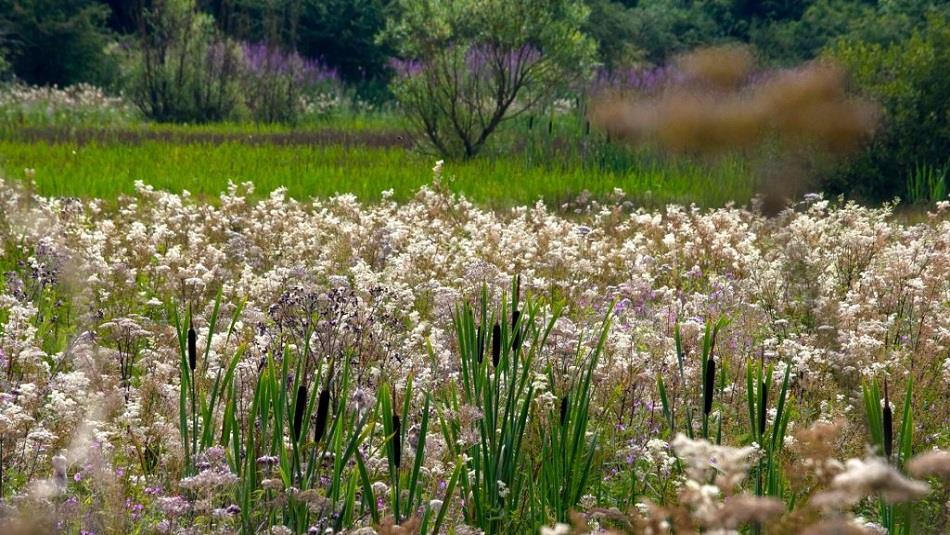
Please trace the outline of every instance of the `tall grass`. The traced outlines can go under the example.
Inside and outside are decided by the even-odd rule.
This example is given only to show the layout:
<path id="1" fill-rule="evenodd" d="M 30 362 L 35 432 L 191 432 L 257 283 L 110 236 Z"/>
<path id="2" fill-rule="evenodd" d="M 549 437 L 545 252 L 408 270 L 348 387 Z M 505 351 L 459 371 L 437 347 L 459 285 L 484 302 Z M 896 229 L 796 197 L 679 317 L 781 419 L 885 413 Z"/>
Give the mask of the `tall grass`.
<path id="1" fill-rule="evenodd" d="M 110 199 L 133 192 L 136 179 L 158 188 L 178 192 L 186 190 L 198 196 L 213 197 L 226 189 L 228 182 L 252 181 L 259 196 L 284 186 L 290 195 L 299 199 L 351 192 L 364 201 L 379 201 L 384 190 L 392 189 L 394 200 L 408 200 L 419 187 L 431 181 L 429 157 L 399 147 L 294 146 L 254 145 L 232 142 L 215 145 L 171 143 L 148 141 L 137 144 L 55 144 L 0 141 L 0 173 L 7 178 L 35 181 L 39 194 Z M 447 163 L 445 172 L 450 188 L 479 203 L 502 207 L 535 203 L 539 198 L 556 206 L 573 201 L 586 190 L 593 198 L 613 199 L 615 188 L 621 188 L 634 203 L 655 206 L 676 202 L 718 207 L 730 201 L 747 202 L 754 194 L 754 183 L 738 164 L 728 162 L 712 167 L 683 163 L 645 162 L 620 168 L 591 168 L 581 161 L 567 160 L 561 165 L 547 165 L 514 155 Z"/>

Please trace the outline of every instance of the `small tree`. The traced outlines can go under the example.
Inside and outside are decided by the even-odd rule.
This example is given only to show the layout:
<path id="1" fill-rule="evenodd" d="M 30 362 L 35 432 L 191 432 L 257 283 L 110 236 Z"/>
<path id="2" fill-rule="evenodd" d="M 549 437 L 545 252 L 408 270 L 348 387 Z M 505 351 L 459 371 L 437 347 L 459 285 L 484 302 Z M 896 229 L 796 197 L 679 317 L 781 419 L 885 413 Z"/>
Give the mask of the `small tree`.
<path id="1" fill-rule="evenodd" d="M 414 127 L 444 156 L 473 157 L 502 122 L 536 107 L 562 88 L 586 74 L 594 59 L 595 45 L 579 30 L 589 14 L 582 0 L 397 0 L 396 7 L 397 16 L 389 21 L 382 38 L 392 41 L 401 58 L 392 62 L 396 73 L 392 89 Z"/>

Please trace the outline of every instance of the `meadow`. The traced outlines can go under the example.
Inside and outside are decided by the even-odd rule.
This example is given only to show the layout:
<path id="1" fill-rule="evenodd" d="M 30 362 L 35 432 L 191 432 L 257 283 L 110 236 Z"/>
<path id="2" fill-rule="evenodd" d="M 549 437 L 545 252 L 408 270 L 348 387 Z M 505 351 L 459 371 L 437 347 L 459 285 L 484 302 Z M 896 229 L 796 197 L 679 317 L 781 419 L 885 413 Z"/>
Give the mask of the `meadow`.
<path id="1" fill-rule="evenodd" d="M 895 219 L 891 208 L 839 204 L 815 196 L 773 218 L 742 207 L 632 209 L 620 198 L 566 215 L 541 204 L 502 210 L 483 209 L 446 189 L 438 164 L 426 185 L 406 201 L 360 202 L 351 194 L 297 201 L 283 189 L 251 197 L 246 186 L 233 186 L 213 202 L 140 185 L 122 203 L 36 195 L 17 181 L 0 183 L 2 262 L 0 315 L 4 392 L 0 402 L 0 476 L 7 533 L 527 533 L 913 533 L 943 533 L 948 522 L 947 325 L 949 206 L 942 202 L 921 222 L 910 225 Z"/>
<path id="2" fill-rule="evenodd" d="M 612 2 L 508 0 L 438 2 L 359 3 L 378 18 L 366 22 L 347 0 L 280 3 L 216 3 L 170 0 L 128 10 L 80 0 L 75 4 L 0 0 L 0 28 L 40 35 L 68 19 L 79 36 L 61 71 L 37 72 L 31 41 L 0 43 L 0 113 L 0 533 L 7 534 L 673 535 L 940 535 L 950 532 L 950 208 L 940 86 L 949 27 L 936 11 L 862 11 L 857 26 L 898 32 L 903 42 L 829 41 L 823 60 L 808 48 L 795 66 L 762 65 L 753 49 L 733 43 L 671 56 L 687 44 L 668 41 L 670 60 L 611 40 L 588 22 L 592 6 L 613 12 L 607 33 L 633 31 L 649 12 Z M 717 22 L 724 14 L 654 5 L 649 42 L 664 33 L 662 15 Z M 348 42 L 315 47 L 338 55 L 332 64 L 312 45 L 339 26 Z M 55 86 L 76 72 L 100 75 L 110 90 L 86 84 Z M 240 18 L 274 29 L 264 37 L 231 23 Z M 757 32 L 775 29 L 746 13 L 738 19 Z M 810 9 L 788 19 L 805 23 L 822 14 Z M 44 86 L 21 83 L 20 76 L 48 77 Z M 907 56 L 914 66 L 889 83 Z M 854 92 L 845 65 L 867 90 Z"/>

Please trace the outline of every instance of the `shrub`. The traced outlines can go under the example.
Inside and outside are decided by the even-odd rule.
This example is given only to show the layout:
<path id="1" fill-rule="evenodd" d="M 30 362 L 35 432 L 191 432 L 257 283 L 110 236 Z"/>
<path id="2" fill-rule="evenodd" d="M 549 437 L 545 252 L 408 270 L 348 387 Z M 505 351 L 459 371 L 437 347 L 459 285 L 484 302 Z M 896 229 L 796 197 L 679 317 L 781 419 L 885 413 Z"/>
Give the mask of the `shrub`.
<path id="1" fill-rule="evenodd" d="M 340 84 L 337 72 L 315 61 L 304 58 L 295 52 L 286 52 L 263 43 L 243 45 L 242 93 L 251 115 L 256 121 L 271 123 L 279 122 L 295 123 L 310 101 L 311 96 L 335 93 Z"/>
<path id="2" fill-rule="evenodd" d="M 950 60 L 950 25 L 946 16 L 933 14 L 923 30 L 916 32 L 905 41 L 886 46 L 864 41 L 839 41 L 828 51 L 829 55 L 850 68 L 854 82 L 860 90 L 881 103 L 886 113 L 884 127 L 863 154 L 833 180 L 832 187 L 874 198 L 905 194 L 909 176 L 922 166 L 943 169 L 947 163 L 947 149 L 950 145 L 950 111 L 947 106 L 950 96 L 950 72 L 945 68 Z"/>
<path id="3" fill-rule="evenodd" d="M 160 121 L 189 122 L 206 122 L 232 118 L 240 109 L 240 95 L 238 75 L 240 71 L 240 51 L 236 44 L 219 34 L 215 28 L 213 19 L 197 10 L 194 0 L 165 0 L 144 11 L 137 46 L 128 54 L 125 65 L 130 97 L 148 118 Z"/>
<path id="4" fill-rule="evenodd" d="M 533 108 L 552 96 L 556 90 L 586 73 L 594 54 L 594 44 L 579 31 L 589 11 L 578 0 L 514 1 L 490 0 L 486 1 L 458 0 L 435 2 L 428 0 L 401 0 L 397 5 L 399 16 L 389 21 L 385 37 L 393 40 L 402 59 L 392 62 L 397 74 L 392 88 L 414 127 L 444 156 L 475 156 L 503 121 Z"/>

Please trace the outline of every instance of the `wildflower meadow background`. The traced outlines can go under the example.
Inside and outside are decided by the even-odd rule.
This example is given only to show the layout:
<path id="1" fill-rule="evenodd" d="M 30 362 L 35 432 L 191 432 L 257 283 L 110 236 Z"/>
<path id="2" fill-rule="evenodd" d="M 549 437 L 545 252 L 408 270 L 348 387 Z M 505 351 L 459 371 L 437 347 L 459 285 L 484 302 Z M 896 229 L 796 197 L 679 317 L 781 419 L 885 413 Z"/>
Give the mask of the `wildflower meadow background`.
<path id="1" fill-rule="evenodd" d="M 0 0 L 0 534 L 454 534 L 941 534 L 950 532 L 950 153 L 947 6 L 931 1 L 677 2 L 662 0 L 273 0 L 140 2 Z"/>

